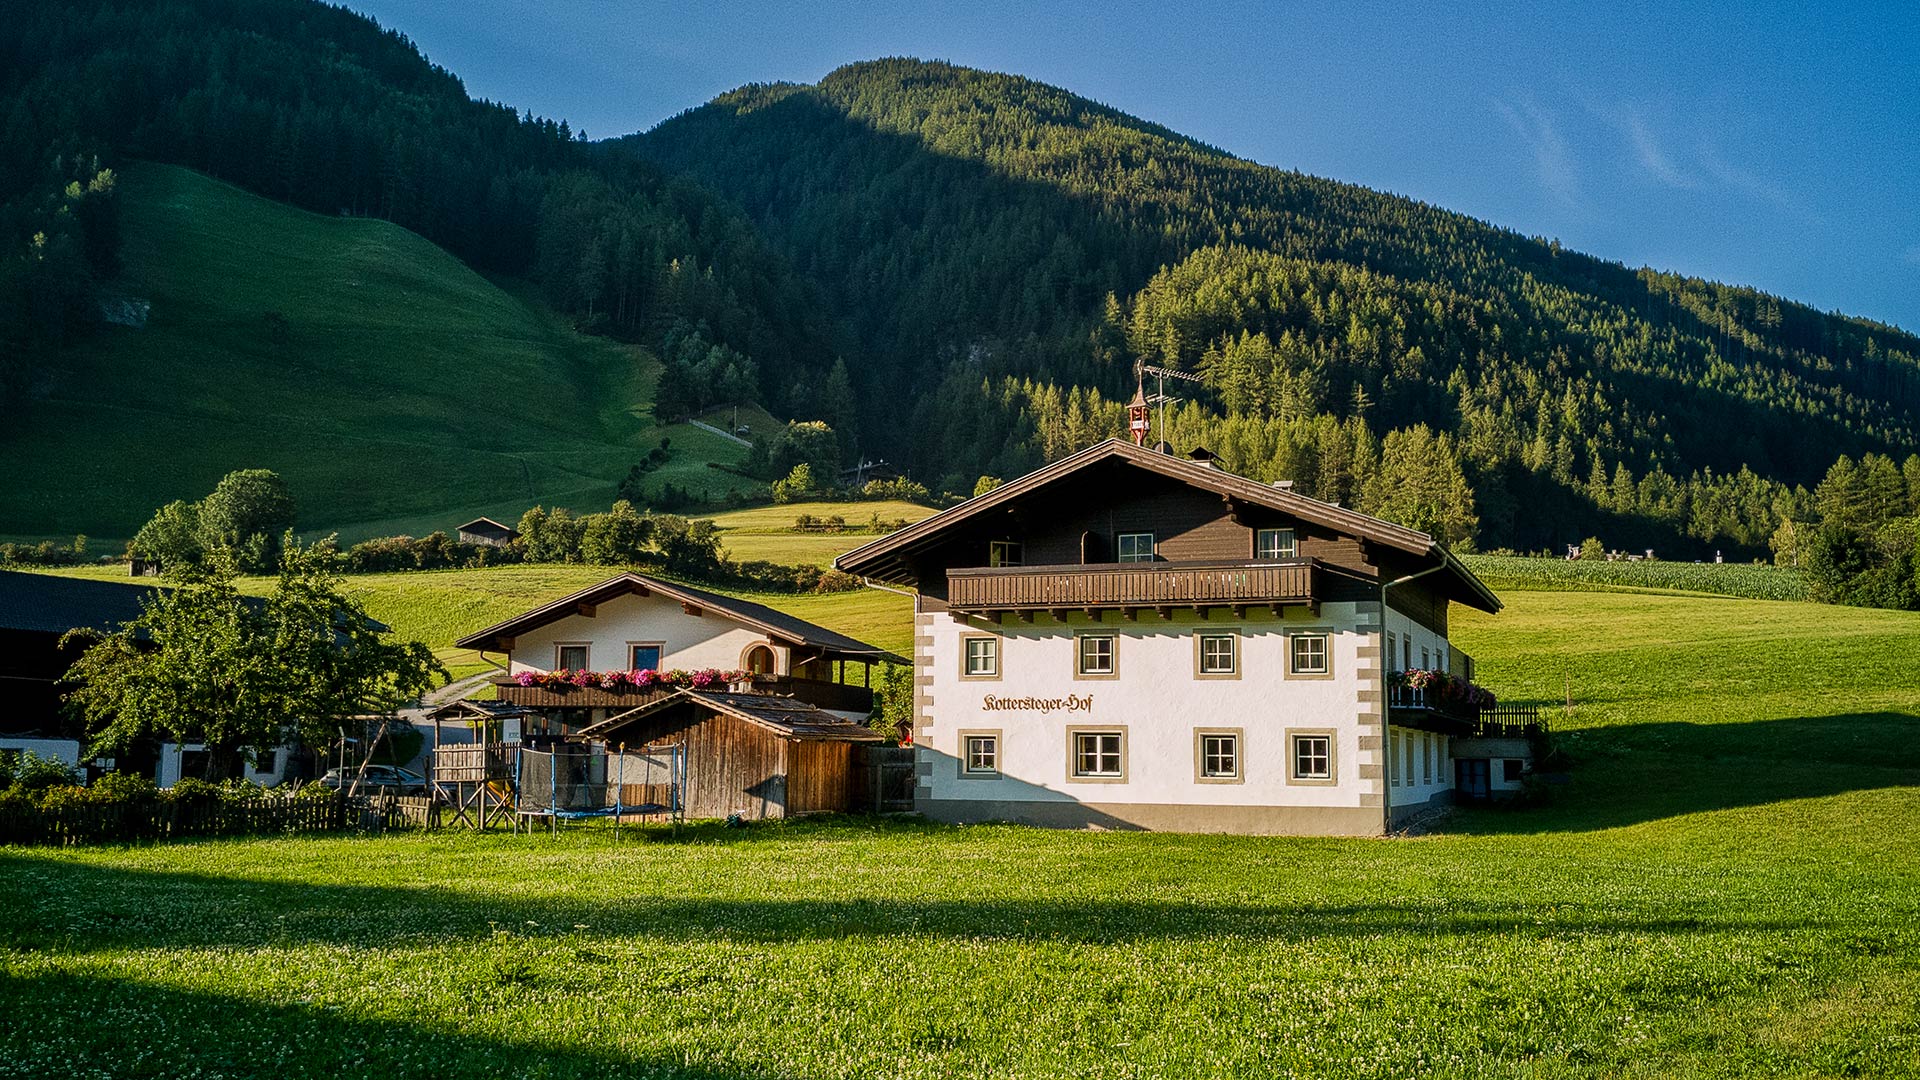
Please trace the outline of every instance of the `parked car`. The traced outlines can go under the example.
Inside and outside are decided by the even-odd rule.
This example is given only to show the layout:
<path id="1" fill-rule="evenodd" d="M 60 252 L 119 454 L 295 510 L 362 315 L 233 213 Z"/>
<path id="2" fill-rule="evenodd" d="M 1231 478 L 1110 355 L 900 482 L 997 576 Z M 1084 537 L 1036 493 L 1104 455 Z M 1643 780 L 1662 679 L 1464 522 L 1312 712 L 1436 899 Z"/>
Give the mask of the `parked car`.
<path id="1" fill-rule="evenodd" d="M 424 777 L 407 769 L 391 766 L 368 765 L 362 775 L 358 766 L 330 768 L 317 782 L 336 789 L 352 788 L 357 774 L 360 779 L 359 790 L 366 792 L 383 792 L 401 795 L 417 795 L 426 793 L 426 783 Z"/>

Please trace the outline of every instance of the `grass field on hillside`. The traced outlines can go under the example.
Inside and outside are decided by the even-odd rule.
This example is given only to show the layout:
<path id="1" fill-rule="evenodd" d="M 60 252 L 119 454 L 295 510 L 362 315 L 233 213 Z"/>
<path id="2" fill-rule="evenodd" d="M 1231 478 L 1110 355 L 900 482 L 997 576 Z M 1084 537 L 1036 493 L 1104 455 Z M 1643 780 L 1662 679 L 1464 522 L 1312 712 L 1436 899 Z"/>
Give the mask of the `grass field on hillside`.
<path id="1" fill-rule="evenodd" d="M 829 565 L 836 556 L 880 537 L 875 533 L 797 533 L 793 525 L 800 515 L 810 515 L 819 520 L 839 515 L 850 526 L 863 527 L 873 520 L 917 522 L 937 512 L 930 508 L 903 501 L 849 501 L 777 504 L 709 515 L 723 530 L 723 544 L 736 561 L 756 560 L 799 565 Z"/>
<path id="2" fill-rule="evenodd" d="M 0 1047 L 0 1076 L 17 1075 L 676 1077 L 1722 1077 L 1920 1077 L 1920 689 L 1920 615 L 1710 597 L 1515 592 L 1502 616 L 1459 615 L 1455 637 L 1508 698 L 1561 699 L 1570 674 L 1576 708 L 1554 719 L 1578 760 L 1552 806 L 1462 813 L 1442 834 L 1393 841 L 1173 836 L 832 821 L 663 834 L 575 828 L 557 838 L 459 835 L 212 842 L 117 850 L 0 852 Z"/>
<path id="3" fill-rule="evenodd" d="M 643 351 L 574 333 L 535 301 L 490 282 L 429 242 L 387 222 L 321 216 L 274 203 L 185 169 L 138 163 L 122 173 L 125 280 L 116 287 L 153 305 L 144 329 L 109 327 L 66 355 L 46 394 L 0 431 L 10 477 L 0 488 L 0 536 L 128 537 L 162 502 L 203 495 L 230 469 L 265 466 L 285 475 L 300 506 L 303 531 L 340 531 L 344 539 L 451 527 L 477 513 L 514 517 L 533 501 L 604 509 L 618 481 L 661 437 L 648 412 L 659 364 Z M 751 485 L 703 463 L 744 457 L 738 444 L 676 427 L 673 460 L 659 475 L 710 493 Z"/>
<path id="4" fill-rule="evenodd" d="M 1807 598 L 1806 578 L 1796 569 L 1764 565 L 1653 561 L 1613 562 L 1520 557 L 1468 555 L 1461 560 L 1495 589 L 1600 590 L 1630 590 L 1699 593 L 1772 600 L 1802 600 Z"/>

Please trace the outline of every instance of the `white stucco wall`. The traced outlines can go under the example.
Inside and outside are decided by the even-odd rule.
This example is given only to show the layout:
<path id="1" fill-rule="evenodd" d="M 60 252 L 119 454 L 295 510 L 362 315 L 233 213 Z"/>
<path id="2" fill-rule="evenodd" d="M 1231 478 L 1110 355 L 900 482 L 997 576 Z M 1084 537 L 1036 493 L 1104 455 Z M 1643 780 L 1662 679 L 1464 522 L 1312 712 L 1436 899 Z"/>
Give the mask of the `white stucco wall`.
<path id="1" fill-rule="evenodd" d="M 757 631 L 709 609 L 698 616 L 686 614 L 679 602 L 656 594 L 647 596 L 627 595 L 599 604 L 593 616 L 574 614 L 517 637 L 510 658 L 510 671 L 550 671 L 557 666 L 557 646 L 562 643 L 590 645 L 589 668 L 597 671 L 626 670 L 630 643 L 662 643 L 662 669 L 741 669 L 747 649 L 756 644 L 769 644 L 775 652 L 775 673 L 789 672 L 788 650 Z"/>
<path id="2" fill-rule="evenodd" d="M 1446 638 L 1434 632 L 1403 613 L 1392 610 L 1390 605 L 1385 623 L 1385 629 L 1391 637 L 1393 655 L 1383 657 L 1383 668 L 1387 671 L 1401 671 L 1422 666 L 1422 648 L 1427 650 L 1427 668 L 1450 670 L 1450 651 Z"/>
<path id="3" fill-rule="evenodd" d="M 0 750 L 15 751 L 29 751 L 37 757 L 44 759 L 58 760 L 70 766 L 79 766 L 82 746 L 77 740 L 24 737 L 0 737 Z"/>
<path id="4" fill-rule="evenodd" d="M 182 744 L 163 742 L 160 747 L 159 757 L 154 780 L 160 787 L 170 787 L 182 778 L 183 752 L 202 750 L 202 744 Z M 290 751 L 284 747 L 274 751 L 269 759 L 263 758 L 259 768 L 250 764 L 243 774 L 244 778 L 265 786 L 273 786 L 283 781 Z"/>
<path id="5" fill-rule="evenodd" d="M 1131 623 L 1112 611 L 1098 619 L 1072 612 L 1064 625 L 1043 613 L 1027 624 L 1009 617 L 999 625 L 934 614 L 920 672 L 931 722 L 919 742 L 930 773 L 922 778 L 930 799 L 1254 806 L 1360 807 L 1363 803 L 1361 764 L 1378 765 L 1379 753 L 1359 746 L 1360 649 L 1378 642 L 1373 605 L 1327 604 L 1317 616 L 1296 607 L 1279 620 L 1263 609 L 1234 620 L 1221 613 L 1203 623 L 1193 611 L 1177 611 L 1167 620 L 1147 610 Z M 1127 761 L 1124 781 L 1076 779 L 1070 775 L 1071 728 L 1125 728 Z M 1289 730 L 1332 731 L 1335 784 L 1289 783 Z M 1204 782 L 1196 777 L 1197 731 L 1236 728 L 1241 732 L 1242 778 L 1238 783 Z M 1208 629 L 1239 632 L 1239 678 L 1196 678 L 1195 634 Z M 1117 678 L 1075 677 L 1075 632 L 1094 629 L 1117 633 Z M 1301 631 L 1328 632 L 1332 673 L 1324 677 L 1291 676 L 1285 665 L 1288 634 Z M 961 777 L 962 740 L 966 732 L 1000 732 L 1000 778 Z M 980 632 L 1000 637 L 1000 675 L 991 679 L 961 677 L 962 640 Z M 1059 700 L 1060 708 L 993 708 L 987 698 Z"/>

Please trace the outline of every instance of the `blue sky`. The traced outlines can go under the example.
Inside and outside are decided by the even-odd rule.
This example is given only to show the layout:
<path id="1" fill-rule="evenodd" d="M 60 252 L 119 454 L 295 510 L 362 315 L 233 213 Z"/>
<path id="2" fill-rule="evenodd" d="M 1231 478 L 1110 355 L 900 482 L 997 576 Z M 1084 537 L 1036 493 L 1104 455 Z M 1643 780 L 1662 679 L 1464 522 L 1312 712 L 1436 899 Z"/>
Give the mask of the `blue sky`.
<path id="1" fill-rule="evenodd" d="M 1413 4 L 1020 5 L 989 0 L 968 4 L 617 3 L 612 0 L 463 0 L 348 0 L 350 6 L 408 34 L 430 57 L 464 77 L 470 92 L 571 121 L 596 138 L 641 130 L 744 82 L 813 81 L 843 63 L 887 55 L 918 56 L 1033 76 L 1171 127 L 1250 159 L 1414 197 L 1607 258 L 1756 286 L 1787 297 L 1920 330 L 1920 2 L 1809 5 L 1664 3 L 1475 5 L 1466 13 Z"/>

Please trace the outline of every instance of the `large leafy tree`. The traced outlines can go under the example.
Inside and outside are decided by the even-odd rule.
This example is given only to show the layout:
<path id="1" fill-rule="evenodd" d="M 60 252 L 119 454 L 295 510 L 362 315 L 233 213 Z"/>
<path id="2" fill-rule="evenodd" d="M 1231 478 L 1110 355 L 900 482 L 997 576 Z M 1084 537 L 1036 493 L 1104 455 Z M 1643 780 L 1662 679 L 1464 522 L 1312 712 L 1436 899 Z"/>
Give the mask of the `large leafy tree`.
<path id="1" fill-rule="evenodd" d="M 68 709 L 85 724 L 95 753 L 119 754 L 149 736 L 207 745 L 209 772 L 223 769 L 237 754 L 275 747 L 295 739 L 312 745 L 327 742 L 342 717 L 390 711 L 421 695 L 447 673 L 424 644 L 391 640 L 342 587 L 332 545 L 301 546 L 288 535 L 277 587 L 262 601 L 241 596 L 231 555 L 217 551 L 205 566 L 183 566 L 170 572 L 172 587 L 156 594 L 136 619 L 109 635 L 76 630 L 68 639 L 96 638 L 68 672 L 77 687 L 68 694 Z"/>

